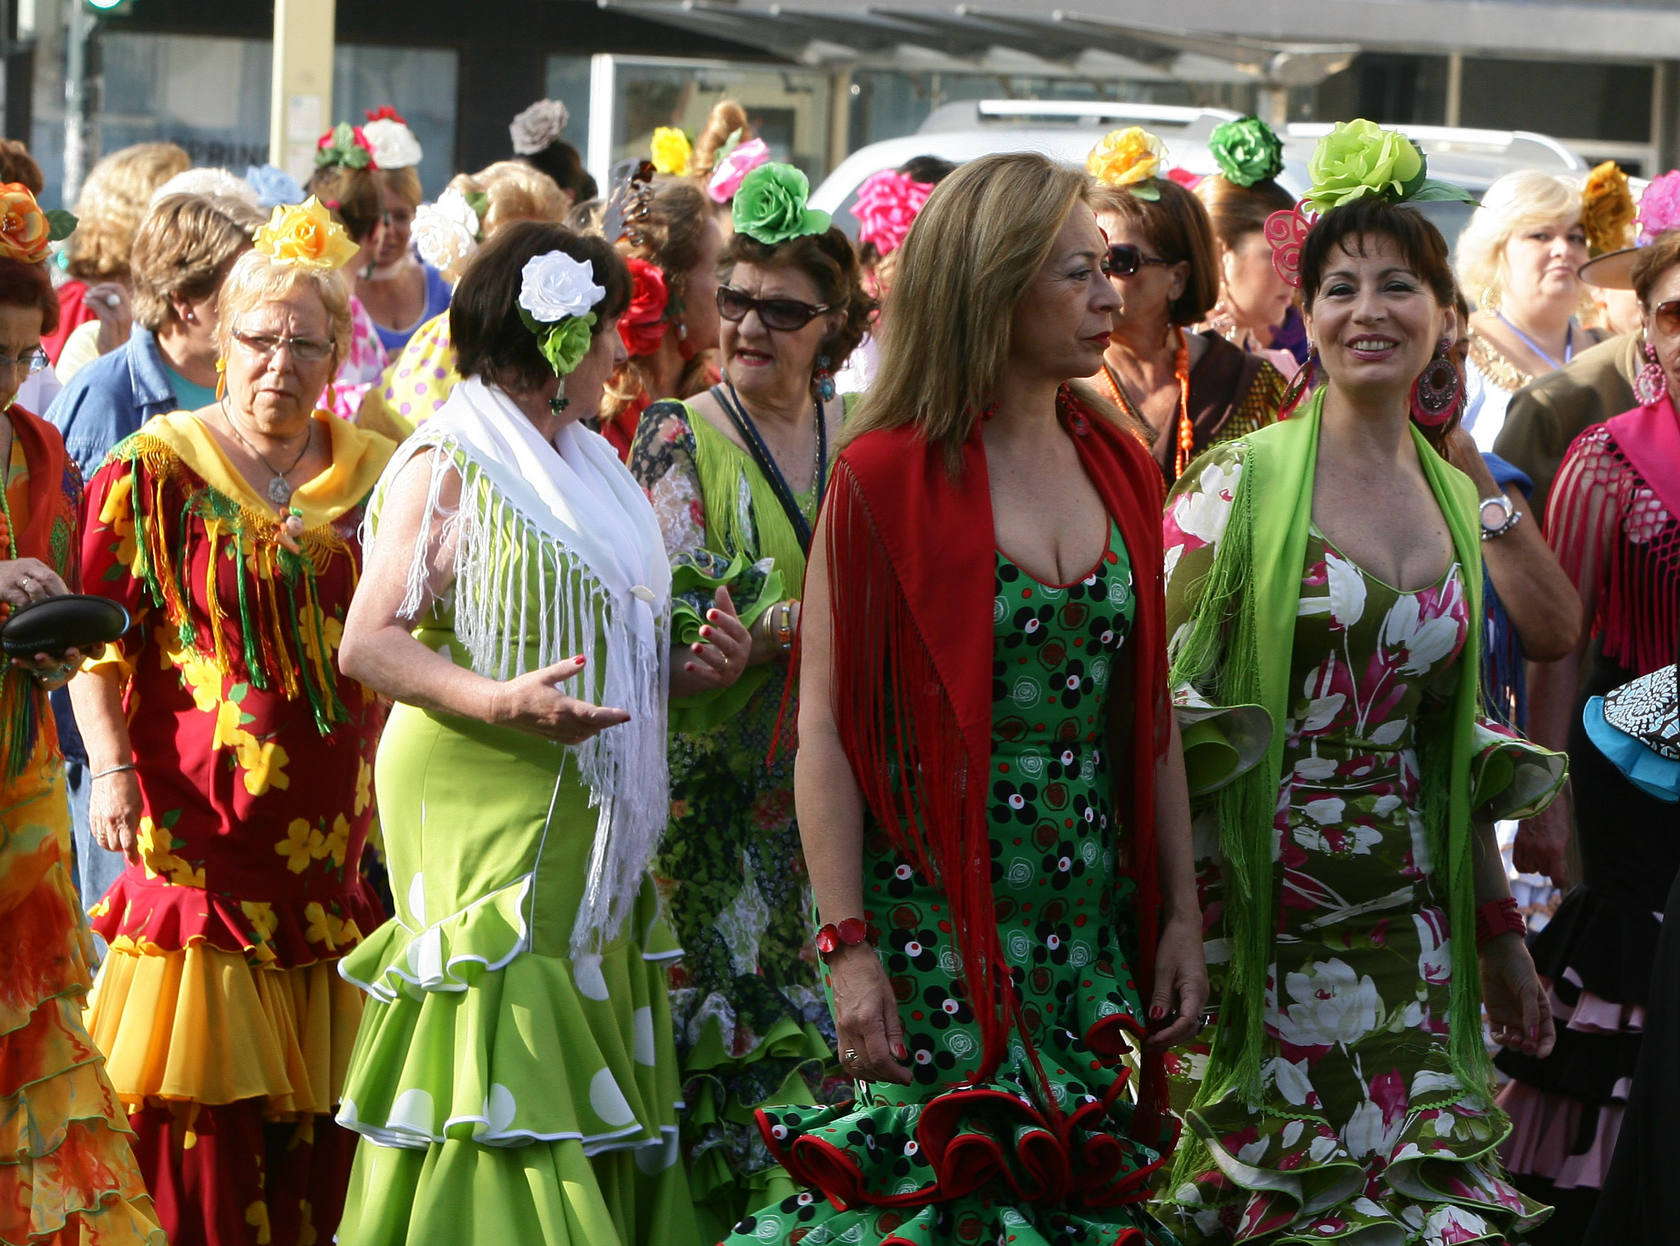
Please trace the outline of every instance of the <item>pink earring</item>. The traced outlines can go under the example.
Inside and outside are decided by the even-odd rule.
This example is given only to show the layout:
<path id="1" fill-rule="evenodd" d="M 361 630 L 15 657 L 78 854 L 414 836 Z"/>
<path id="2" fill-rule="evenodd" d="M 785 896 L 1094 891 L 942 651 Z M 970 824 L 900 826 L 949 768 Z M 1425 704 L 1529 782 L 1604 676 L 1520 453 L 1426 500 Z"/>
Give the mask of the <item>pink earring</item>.
<path id="1" fill-rule="evenodd" d="M 1463 397 L 1463 381 L 1449 354 L 1450 343 L 1443 338 L 1423 371 L 1414 382 L 1411 401 L 1411 416 L 1421 427 L 1436 428 L 1446 423 L 1456 411 Z"/>
<path id="2" fill-rule="evenodd" d="M 1636 399 L 1643 407 L 1658 402 L 1667 392 L 1666 381 L 1654 347 L 1647 341 L 1642 349 L 1646 361 L 1637 374 L 1633 387 Z"/>

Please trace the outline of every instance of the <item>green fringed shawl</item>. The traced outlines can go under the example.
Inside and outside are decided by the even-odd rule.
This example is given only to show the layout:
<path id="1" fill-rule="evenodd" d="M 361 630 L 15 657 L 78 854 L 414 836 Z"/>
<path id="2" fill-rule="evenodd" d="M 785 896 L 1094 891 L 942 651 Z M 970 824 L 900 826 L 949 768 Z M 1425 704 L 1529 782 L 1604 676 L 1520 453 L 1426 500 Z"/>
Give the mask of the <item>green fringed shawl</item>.
<path id="1" fill-rule="evenodd" d="M 1216 794 L 1222 853 L 1228 863 L 1226 908 L 1232 944 L 1229 973 L 1208 1067 L 1193 1106 L 1212 1104 L 1236 1092 L 1256 1108 L 1261 1102 L 1267 976 L 1273 958 L 1275 875 L 1273 825 L 1283 765 L 1293 639 L 1312 510 L 1313 485 L 1324 397 L 1321 389 L 1299 415 L 1244 438 L 1242 471 L 1212 568 L 1191 594 L 1198 604 L 1189 626 L 1172 647 L 1170 685 L 1190 684 L 1221 705 L 1260 704 L 1277 727 L 1263 762 Z M 1449 527 L 1469 606 L 1470 623 L 1449 710 L 1450 738 L 1439 732 L 1420 735 L 1419 760 L 1434 871 L 1446 871 L 1451 943 L 1449 1054 L 1454 1073 L 1471 1095 L 1487 1096 L 1492 1070 L 1482 1042 L 1479 975 L 1476 955 L 1470 767 L 1480 695 L 1478 678 L 1482 575 L 1475 489 L 1468 479 L 1440 457 L 1413 427 L 1418 458 Z M 1188 1146 L 1181 1148 L 1180 1172 L 1191 1163 Z M 1183 479 L 1191 485 L 1201 474 L 1194 464 Z"/>

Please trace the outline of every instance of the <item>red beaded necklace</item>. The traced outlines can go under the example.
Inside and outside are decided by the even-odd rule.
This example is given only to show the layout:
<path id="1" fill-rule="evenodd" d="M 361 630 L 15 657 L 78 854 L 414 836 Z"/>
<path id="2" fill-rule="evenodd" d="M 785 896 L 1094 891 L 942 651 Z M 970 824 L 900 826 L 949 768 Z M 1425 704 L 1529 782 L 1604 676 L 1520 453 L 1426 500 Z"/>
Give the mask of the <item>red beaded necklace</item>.
<path id="1" fill-rule="evenodd" d="M 1189 414 L 1189 376 L 1187 335 L 1182 328 L 1174 329 L 1178 337 L 1174 363 L 1174 375 L 1179 387 L 1179 409 L 1176 427 L 1177 444 L 1174 472 L 1175 477 L 1183 474 L 1192 458 L 1194 449 L 1194 430 Z M 1147 424 L 1145 417 L 1124 391 L 1110 365 L 1104 362 L 1103 375 L 1111 395 L 1120 407 L 1141 423 Z"/>

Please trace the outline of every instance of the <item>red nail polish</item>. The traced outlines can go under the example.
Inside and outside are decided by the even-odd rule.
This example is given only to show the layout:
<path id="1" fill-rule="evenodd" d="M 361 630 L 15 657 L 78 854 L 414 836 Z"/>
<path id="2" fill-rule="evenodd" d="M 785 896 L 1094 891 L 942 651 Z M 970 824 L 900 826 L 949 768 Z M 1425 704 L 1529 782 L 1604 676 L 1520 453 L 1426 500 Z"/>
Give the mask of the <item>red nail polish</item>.
<path id="1" fill-rule="evenodd" d="M 908 1050 L 906 1046 L 901 1040 L 893 1044 L 892 1050 L 895 1058 L 903 1060 L 908 1058 Z"/>
<path id="2" fill-rule="evenodd" d="M 1158 1021 L 1165 1017 L 1165 1007 L 1158 1005 L 1152 1005 L 1149 1011 L 1149 1018 L 1153 1021 Z"/>

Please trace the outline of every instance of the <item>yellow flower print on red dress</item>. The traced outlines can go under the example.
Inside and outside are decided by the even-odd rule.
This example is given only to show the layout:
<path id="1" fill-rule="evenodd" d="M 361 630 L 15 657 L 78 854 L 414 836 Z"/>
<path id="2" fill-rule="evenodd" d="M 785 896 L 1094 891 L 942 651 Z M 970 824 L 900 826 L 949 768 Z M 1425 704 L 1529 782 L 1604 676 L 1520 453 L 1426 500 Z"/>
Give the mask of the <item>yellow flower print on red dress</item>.
<path id="1" fill-rule="evenodd" d="M 288 870 L 293 873 L 300 874 L 307 870 L 312 860 L 326 856 L 325 838 L 319 828 L 312 825 L 302 818 L 293 820 L 288 827 L 286 839 L 275 845 L 274 851 L 285 857 Z"/>
<path id="2" fill-rule="evenodd" d="M 353 813 L 358 816 L 372 803 L 371 789 L 373 772 L 371 764 L 365 759 L 359 760 L 353 808 Z"/>
<path id="3" fill-rule="evenodd" d="M 350 832 L 350 826 L 344 815 L 340 814 L 335 816 L 332 829 L 324 838 L 326 854 L 337 868 L 342 869 L 345 862 Z"/>
<path id="4" fill-rule="evenodd" d="M 254 796 L 261 795 L 272 787 L 283 790 L 290 788 L 290 779 L 283 769 L 289 760 L 286 749 L 276 741 L 259 741 L 247 734 L 236 744 L 236 756 L 239 766 L 244 772 L 242 780 L 248 793 Z"/>
<path id="5" fill-rule="evenodd" d="M 245 1222 L 255 1230 L 255 1243 L 259 1246 L 269 1246 L 272 1240 L 268 1209 L 265 1201 L 260 1199 L 248 1205 L 245 1214 Z"/>
<path id="6" fill-rule="evenodd" d="M 263 942 L 271 941 L 278 928 L 278 919 L 270 902 L 241 901 L 240 906 L 256 937 Z"/>

